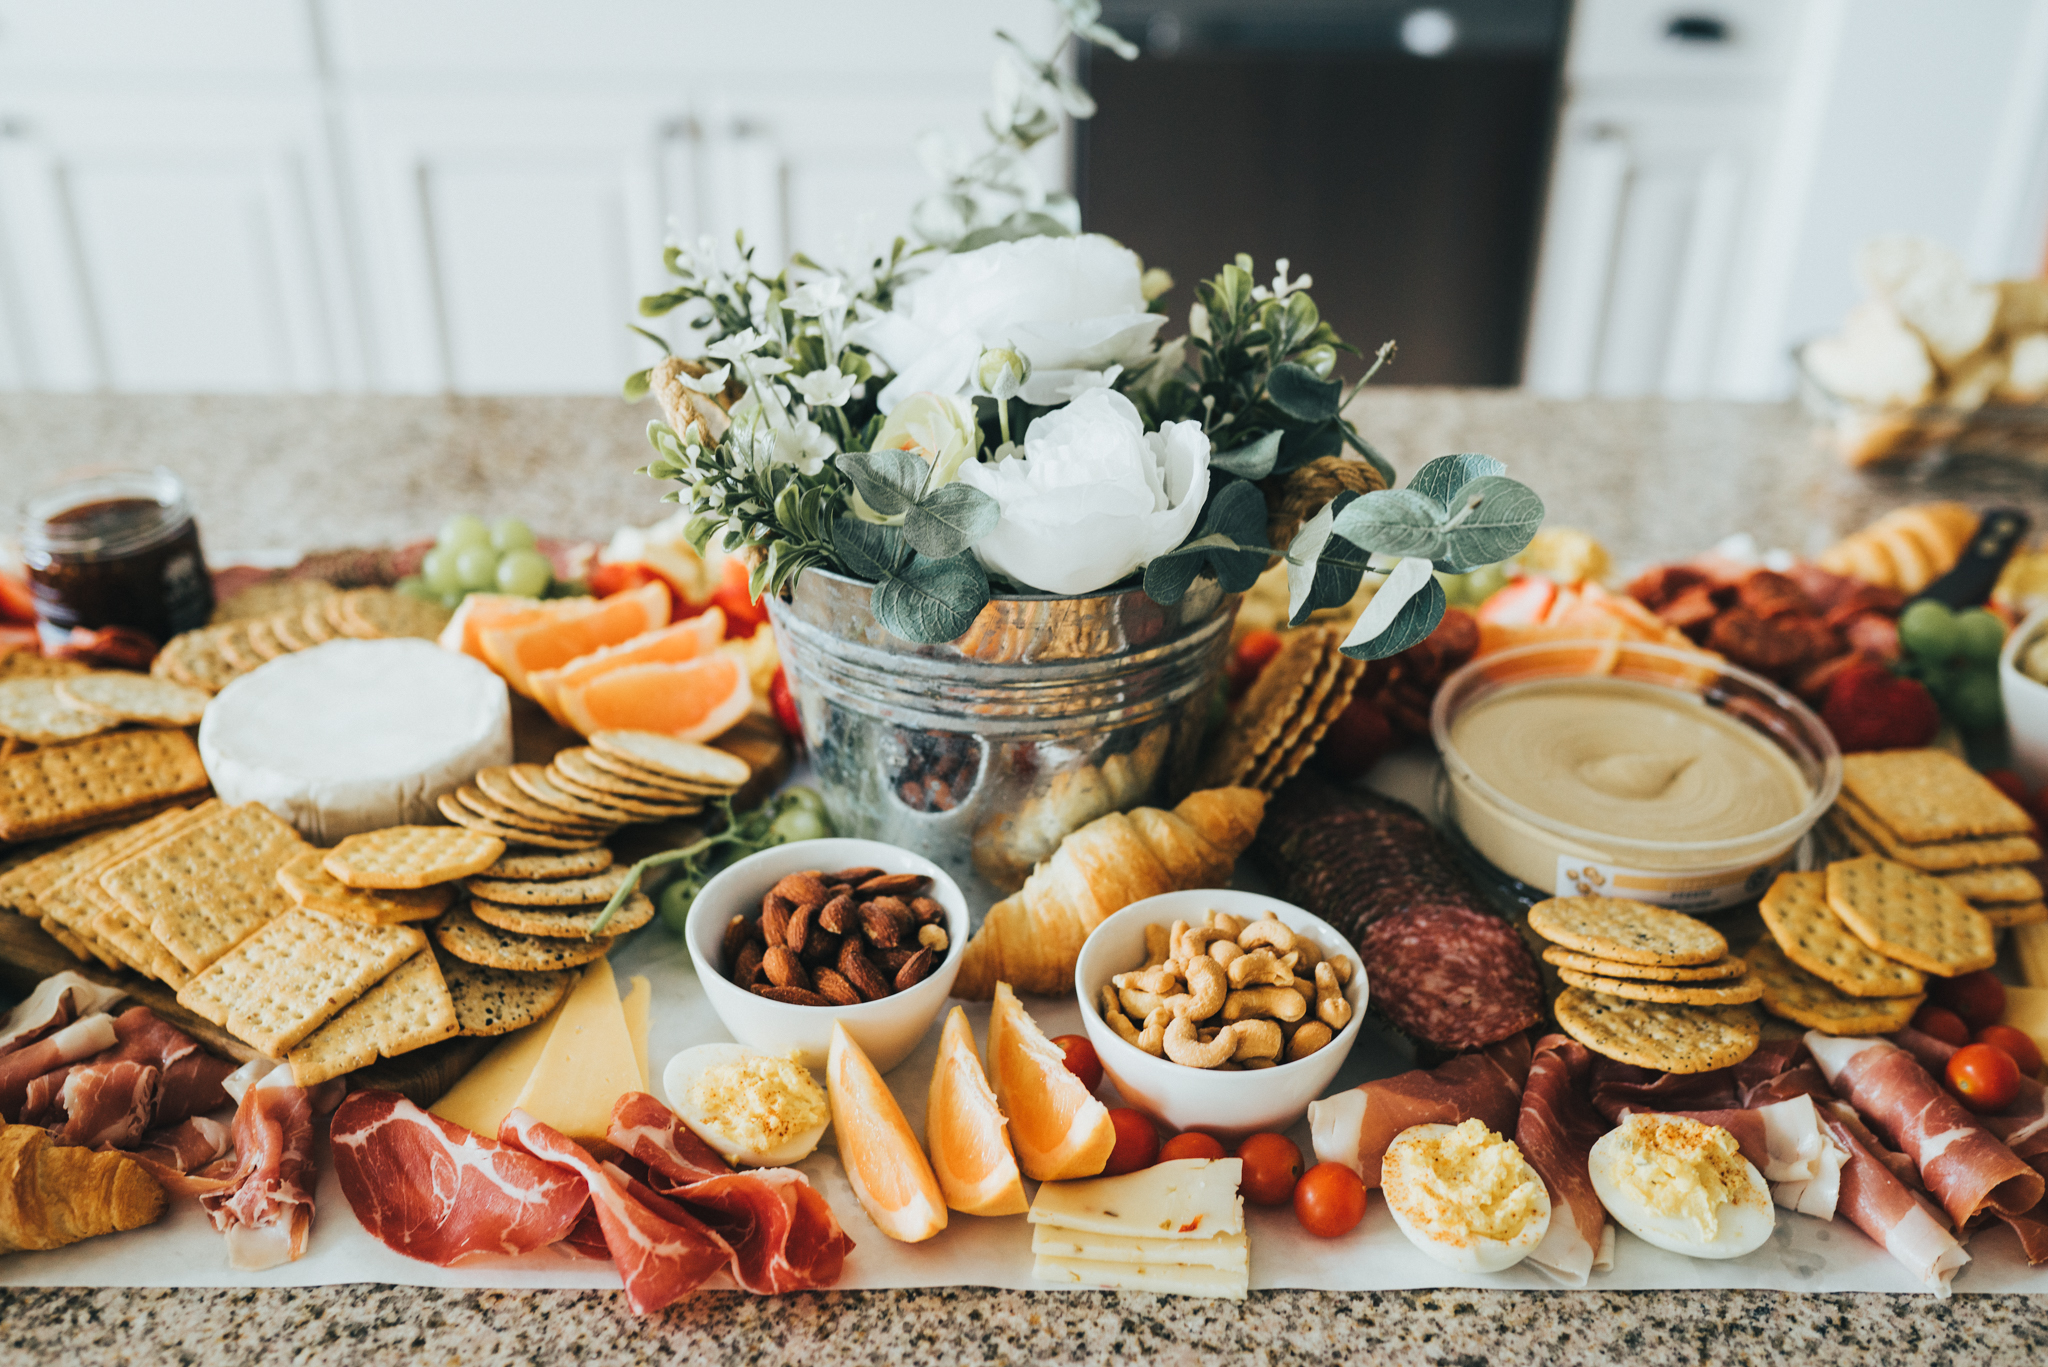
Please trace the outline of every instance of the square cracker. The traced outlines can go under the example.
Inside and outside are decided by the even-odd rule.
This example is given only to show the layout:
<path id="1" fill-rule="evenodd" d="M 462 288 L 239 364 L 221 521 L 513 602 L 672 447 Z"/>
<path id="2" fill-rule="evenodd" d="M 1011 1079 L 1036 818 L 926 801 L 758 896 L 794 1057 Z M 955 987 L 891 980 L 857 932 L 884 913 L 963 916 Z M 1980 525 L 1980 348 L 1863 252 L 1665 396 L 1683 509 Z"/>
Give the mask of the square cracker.
<path id="1" fill-rule="evenodd" d="M 40 887 L 36 894 L 36 905 L 44 916 L 54 920 L 77 938 L 92 939 L 91 920 L 101 908 L 89 898 L 88 889 L 96 886 L 98 875 L 154 843 L 190 818 L 184 809 L 170 809 L 116 831 L 92 849 L 90 857 L 79 860 L 70 873 Z"/>
<path id="2" fill-rule="evenodd" d="M 98 939 L 138 973 L 161 981 L 176 989 L 183 988 L 190 978 L 183 966 L 149 931 L 144 924 L 124 907 L 115 903 L 105 907 L 95 915 L 92 925 Z"/>
<path id="3" fill-rule="evenodd" d="M 1941 881 L 1981 908 L 1985 903 L 2030 903 L 2043 900 L 2044 894 L 2041 882 L 2031 870 L 2021 864 L 1989 866 L 1940 874 Z"/>
<path id="4" fill-rule="evenodd" d="M 1825 871 L 1781 873 L 1759 902 L 1759 911 L 1775 944 L 1791 962 L 1824 981 L 1842 995 L 1864 998 L 1902 997 L 1925 992 L 1925 976 L 1918 970 L 1873 950 L 1854 935 L 1829 905 Z"/>
<path id="5" fill-rule="evenodd" d="M 309 845 L 278 870 L 278 883 L 300 905 L 345 920 L 371 925 L 394 924 L 433 919 L 446 909 L 454 895 L 453 885 L 443 884 L 416 890 L 378 890 L 350 888 L 327 871 L 324 864 L 324 852 Z"/>
<path id="6" fill-rule="evenodd" d="M 1992 928 L 1984 916 L 1940 880 L 1900 863 L 1870 855 L 1829 865 L 1825 875 L 1827 904 L 1859 940 L 1880 954 L 1929 973 L 1947 977 L 1992 966 L 1997 958 Z"/>
<path id="7" fill-rule="evenodd" d="M 457 1035 L 458 1021 L 455 1005 L 432 951 L 424 948 L 288 1052 L 295 1084 L 307 1088 L 375 1062 L 376 1057 L 394 1057 Z"/>
<path id="8" fill-rule="evenodd" d="M 295 908 L 254 933 L 196 976 L 179 992 L 179 1001 L 271 1057 L 280 1058 L 329 1018 L 354 1001 L 427 944 L 423 932 L 407 926 L 368 927 L 344 922 L 304 908 Z"/>
<path id="9" fill-rule="evenodd" d="M 95 736 L 71 745 L 40 749 L 0 761 L 0 840 L 14 841 L 73 830 L 163 801 L 203 790 L 209 781 L 192 738 L 182 730 L 135 730 Z"/>
<path id="10" fill-rule="evenodd" d="M 277 884 L 276 871 L 307 845 L 292 827 L 260 804 L 252 802 L 219 808 L 211 818 L 182 831 L 101 876 L 101 886 L 149 928 L 187 970 L 198 973 L 268 922 L 292 909 L 293 901 Z"/>
<path id="11" fill-rule="evenodd" d="M 1948 872 L 1994 865 L 2030 862 L 2041 857 L 2041 847 L 2031 836 L 2013 835 L 1916 844 L 1904 841 L 1846 793 L 1838 799 L 1836 810 L 1847 818 L 1847 823 L 1889 858 L 1932 872 Z"/>
<path id="12" fill-rule="evenodd" d="M 2004 929 L 2048 921 L 2048 902 L 2037 901 L 2032 903 L 1992 903 L 1979 905 L 1978 909 L 1994 929 Z"/>
<path id="13" fill-rule="evenodd" d="M 1912 844 L 2031 834 L 2035 825 L 2025 811 L 1959 757 L 1940 749 L 1868 751 L 1843 757 L 1843 791 L 1901 841 Z"/>
<path id="14" fill-rule="evenodd" d="M 1773 1015 L 1831 1035 L 1860 1035 L 1892 1032 L 1906 1026 L 1925 999 L 1924 993 L 1890 997 L 1854 997 L 1843 993 L 1793 962 L 1768 934 L 1746 953 L 1753 974 L 1763 983 L 1762 1005 Z"/>
<path id="15" fill-rule="evenodd" d="M 504 853 L 505 840 L 455 826 L 397 826 L 350 836 L 324 857 L 324 866 L 338 881 L 355 888 L 413 890 L 481 873 Z"/>

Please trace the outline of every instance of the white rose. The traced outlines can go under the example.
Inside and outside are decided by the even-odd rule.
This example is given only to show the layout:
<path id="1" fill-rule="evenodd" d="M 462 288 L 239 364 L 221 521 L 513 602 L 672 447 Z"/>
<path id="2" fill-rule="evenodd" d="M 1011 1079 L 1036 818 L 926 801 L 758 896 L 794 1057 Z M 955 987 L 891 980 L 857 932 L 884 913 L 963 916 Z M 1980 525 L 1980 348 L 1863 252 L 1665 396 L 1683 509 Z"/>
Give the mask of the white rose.
<path id="1" fill-rule="evenodd" d="M 986 347 L 1012 347 L 1029 359 L 1032 373 L 1020 394 L 1028 403 L 1058 404 L 1085 374 L 1098 374 L 1113 366 L 1131 367 L 1144 359 L 1165 317 L 1147 312 L 1138 256 L 1104 236 L 1037 236 L 946 256 L 934 270 L 897 292 L 894 308 L 859 325 L 853 338 L 877 352 L 897 374 L 877 398 L 884 413 L 916 391 L 967 395 L 975 364 Z"/>
<path id="2" fill-rule="evenodd" d="M 1096 389 L 1037 419 L 1026 434 L 1021 453 L 988 465 L 969 463 L 961 469 L 959 480 L 993 497 L 1002 508 L 999 525 L 974 548 L 984 565 L 1014 581 L 1045 592 L 1067 595 L 1085 594 L 1116 582 L 1185 540 L 1203 506 L 1209 487 L 1210 442 L 1195 421 L 1177 422 L 1147 434 L 1135 405 L 1114 390 Z"/>
<path id="3" fill-rule="evenodd" d="M 972 403 L 966 399 L 930 393 L 917 393 L 908 397 L 888 415 L 873 444 L 873 449 L 910 450 L 933 468 L 926 487 L 931 490 L 956 481 L 960 467 L 977 453 L 981 436 Z M 848 490 L 854 514 L 870 522 L 887 525 L 901 524 L 904 515 L 885 517 L 871 508 L 856 490 Z"/>

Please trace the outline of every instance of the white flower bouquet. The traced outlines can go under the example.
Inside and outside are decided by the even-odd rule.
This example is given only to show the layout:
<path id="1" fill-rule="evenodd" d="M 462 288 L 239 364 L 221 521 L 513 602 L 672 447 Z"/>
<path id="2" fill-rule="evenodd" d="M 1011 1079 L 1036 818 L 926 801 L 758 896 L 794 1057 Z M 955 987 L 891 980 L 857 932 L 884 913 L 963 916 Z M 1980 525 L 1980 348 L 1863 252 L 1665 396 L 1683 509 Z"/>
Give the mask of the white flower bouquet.
<path id="1" fill-rule="evenodd" d="M 627 380 L 628 397 L 655 392 L 665 412 L 648 430 L 658 458 L 644 472 L 677 483 L 695 541 L 749 554 L 755 592 L 778 593 L 808 568 L 823 567 L 875 583 L 871 610 L 884 627 L 910 642 L 947 642 L 965 633 L 994 591 L 1080 596 L 1139 581 L 1154 600 L 1173 604 L 1204 574 L 1232 593 L 1247 589 L 1278 553 L 1287 563 L 1294 620 L 1350 599 L 1367 573 L 1386 576 L 1343 649 L 1357 658 L 1384 658 L 1424 638 L 1441 618 L 1446 600 L 1437 576 L 1511 558 L 1542 522 L 1542 501 L 1484 455 L 1444 456 L 1395 490 L 1392 470 L 1342 414 L 1347 400 L 1392 354 L 1389 342 L 1348 390 L 1335 374 L 1341 355 L 1359 353 L 1336 336 L 1284 259 L 1267 285 L 1244 255 L 1198 286 L 1185 334 L 1162 342 L 1171 280 L 1112 239 L 1082 233 L 1075 202 L 1039 185 L 1024 154 L 1068 116 L 1088 118 L 1094 105 L 1052 55 L 1039 58 L 1010 43 L 997 71 L 990 146 L 976 154 L 935 142 L 922 149 L 946 184 L 913 214 L 912 232 L 862 270 L 831 270 L 802 255 L 768 275 L 745 242 L 666 249 L 673 288 L 640 301 L 644 317 L 682 313 L 696 356 L 671 355 Z M 1100 22 L 1098 0 L 1059 0 L 1061 43 L 1093 42 L 1127 58 L 1136 51 Z"/>

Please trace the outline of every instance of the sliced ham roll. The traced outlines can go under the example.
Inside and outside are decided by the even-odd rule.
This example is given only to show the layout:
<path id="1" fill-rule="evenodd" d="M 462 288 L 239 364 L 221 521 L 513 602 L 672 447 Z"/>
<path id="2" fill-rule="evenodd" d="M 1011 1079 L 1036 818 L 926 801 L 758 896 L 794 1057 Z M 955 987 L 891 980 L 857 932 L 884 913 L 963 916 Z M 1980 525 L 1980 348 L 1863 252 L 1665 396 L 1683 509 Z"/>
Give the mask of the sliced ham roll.
<path id="1" fill-rule="evenodd" d="M 196 1041 L 143 1006 L 133 1007 L 113 1019 L 115 1046 L 78 1063 L 46 1073 L 29 1082 L 21 1119 L 53 1128 L 63 1127 L 76 1113 L 70 1103 L 70 1078 L 75 1069 L 127 1063 L 151 1067 L 159 1074 L 148 1112 L 138 1112 L 128 1140 L 108 1139 L 122 1147 L 148 1129 L 173 1127 L 191 1116 L 220 1108 L 230 1099 L 223 1085 L 237 1065 L 204 1050 Z"/>
<path id="2" fill-rule="evenodd" d="M 1394 1139 L 1405 1129 L 1424 1123 L 1458 1124 L 1476 1117 L 1502 1136 L 1515 1132 L 1533 1052 L 1526 1034 L 1519 1034 L 1472 1053 L 1458 1055 L 1434 1069 L 1419 1069 L 1367 1083 L 1337 1096 L 1310 1103 L 1308 1113 L 1317 1160 L 1341 1163 L 1360 1175 L 1368 1189 L 1380 1186 L 1382 1158 Z"/>
<path id="3" fill-rule="evenodd" d="M 1566 1286 L 1584 1287 L 1592 1270 L 1612 1267 L 1614 1234 L 1588 1173 L 1588 1154 L 1593 1143 L 1611 1127 L 1587 1099 L 1593 1056 L 1583 1045 L 1560 1033 L 1543 1037 L 1535 1044 L 1514 1133 L 1516 1144 L 1544 1182 L 1551 1201 L 1552 1217 L 1544 1238 L 1527 1260 Z"/>
<path id="4" fill-rule="evenodd" d="M 119 1042 L 113 1018 L 101 1012 L 84 1016 L 0 1057 L 0 1116 L 21 1122 L 27 1110 L 30 1090 L 39 1078 L 112 1049 Z"/>

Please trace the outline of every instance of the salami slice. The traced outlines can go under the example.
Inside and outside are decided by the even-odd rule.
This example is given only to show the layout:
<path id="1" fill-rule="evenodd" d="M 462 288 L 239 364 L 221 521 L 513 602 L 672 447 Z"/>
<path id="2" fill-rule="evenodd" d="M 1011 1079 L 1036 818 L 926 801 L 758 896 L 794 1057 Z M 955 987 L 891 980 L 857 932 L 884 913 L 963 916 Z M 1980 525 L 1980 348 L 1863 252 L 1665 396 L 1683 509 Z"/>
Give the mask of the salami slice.
<path id="1" fill-rule="evenodd" d="M 1310 777 L 1293 780 L 1270 804 L 1254 852 L 1282 882 L 1285 897 L 1331 923 L 1356 943 L 1365 928 L 1384 914 L 1421 901 L 1446 900 L 1474 905 L 1471 890 L 1443 840 L 1426 818 L 1405 804 L 1373 794 L 1342 792 Z"/>
<path id="2" fill-rule="evenodd" d="M 1439 900 L 1386 913 L 1366 928 L 1358 944 L 1368 973 L 1370 1000 L 1400 1031 L 1421 1042 L 1451 1050 L 1478 1048 L 1536 1025 L 1540 1019 L 1540 985 L 1530 954 L 1517 932 L 1503 920 L 1454 902 Z"/>

